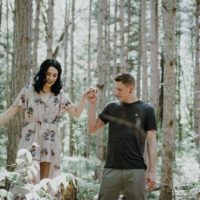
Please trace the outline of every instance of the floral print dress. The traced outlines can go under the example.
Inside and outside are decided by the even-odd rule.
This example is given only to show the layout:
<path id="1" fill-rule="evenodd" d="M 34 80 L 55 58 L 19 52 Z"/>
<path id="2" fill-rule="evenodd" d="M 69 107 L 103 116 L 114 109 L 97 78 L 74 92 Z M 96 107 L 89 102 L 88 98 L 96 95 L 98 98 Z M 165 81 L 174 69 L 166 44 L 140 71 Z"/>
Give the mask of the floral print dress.
<path id="1" fill-rule="evenodd" d="M 28 149 L 31 153 L 33 157 L 33 160 L 40 162 L 50 162 L 50 169 L 49 178 L 54 178 L 60 174 L 60 144 L 58 128 L 58 120 L 60 115 L 68 109 L 74 106 L 70 100 L 62 91 L 56 96 L 52 96 L 46 101 L 43 100 L 39 94 L 35 91 L 33 86 L 24 87 L 14 102 L 14 106 L 18 106 L 23 109 L 25 113 L 24 118 L 25 125 L 22 131 L 22 136 L 19 145 L 19 149 Z"/>

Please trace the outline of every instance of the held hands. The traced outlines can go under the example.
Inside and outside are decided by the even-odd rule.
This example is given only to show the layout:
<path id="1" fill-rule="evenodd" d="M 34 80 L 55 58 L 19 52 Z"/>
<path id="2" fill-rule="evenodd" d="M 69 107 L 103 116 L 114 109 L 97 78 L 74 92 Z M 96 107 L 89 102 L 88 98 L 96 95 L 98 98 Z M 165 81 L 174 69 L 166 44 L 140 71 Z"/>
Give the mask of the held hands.
<path id="1" fill-rule="evenodd" d="M 149 191 L 153 190 L 155 188 L 156 184 L 156 177 L 155 172 L 147 172 L 146 181 L 146 190 Z"/>
<path id="2" fill-rule="evenodd" d="M 92 88 L 92 87 L 86 90 L 86 95 L 87 99 L 91 104 L 95 104 L 97 100 L 97 91 L 98 93 L 97 88 Z"/>

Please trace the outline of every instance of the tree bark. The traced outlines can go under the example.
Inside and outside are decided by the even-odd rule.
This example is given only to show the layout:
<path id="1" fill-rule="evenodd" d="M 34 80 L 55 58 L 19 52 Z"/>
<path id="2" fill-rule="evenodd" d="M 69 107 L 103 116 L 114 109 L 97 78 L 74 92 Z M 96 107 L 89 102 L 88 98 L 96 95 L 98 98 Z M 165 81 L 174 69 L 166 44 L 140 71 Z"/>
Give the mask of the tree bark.
<path id="1" fill-rule="evenodd" d="M 39 37 L 40 29 L 39 31 L 40 15 L 40 4 L 41 0 L 37 0 L 35 1 L 36 3 L 36 9 L 35 24 L 34 34 L 33 47 L 33 59 L 32 63 L 33 63 L 32 65 L 33 69 L 32 69 L 34 74 L 36 73 L 38 65 L 38 49 Z"/>
<path id="2" fill-rule="evenodd" d="M 156 111 L 157 111 L 159 104 L 159 78 L 158 59 L 158 20 L 158 0 L 151 0 L 151 32 L 150 36 L 151 40 L 151 76 L 150 95 L 150 101 L 154 107 Z"/>
<path id="3" fill-rule="evenodd" d="M 146 30 L 146 0 L 141 0 L 140 15 L 141 21 L 140 19 L 141 25 L 141 57 L 141 61 L 142 79 L 142 99 L 145 101 L 149 100 L 148 99 L 148 85 L 147 68 L 147 47 Z"/>
<path id="4" fill-rule="evenodd" d="M 105 99 L 106 81 L 106 74 L 107 76 L 106 69 L 106 59 L 105 52 L 106 52 L 104 44 L 105 36 L 104 28 L 106 28 L 105 23 L 106 25 L 106 14 L 107 0 L 99 0 L 98 9 L 99 9 L 98 16 L 98 29 L 97 48 L 98 48 L 97 53 L 97 57 L 98 77 L 98 82 L 97 86 L 99 89 L 98 109 L 98 111 L 101 111 L 105 103 Z M 96 145 L 97 157 L 102 160 L 104 159 L 104 153 L 103 134 L 103 129 L 101 129 L 100 131 L 99 129 L 97 136 Z"/>
<path id="5" fill-rule="evenodd" d="M 164 69 L 165 67 L 164 76 L 164 106 L 163 121 L 163 125 L 162 130 L 163 130 L 162 153 L 161 176 L 161 180 L 160 199 L 163 200 L 169 199 L 173 199 L 173 166 L 175 146 L 175 87 L 176 89 L 175 80 L 175 31 L 176 9 L 176 5 L 175 0 L 162 0 L 163 17 L 164 37 Z"/>
<path id="6" fill-rule="evenodd" d="M 180 145 L 181 143 L 183 138 L 182 133 L 182 128 L 181 117 L 182 119 L 181 110 L 182 110 L 181 105 L 181 77 L 182 73 L 181 59 L 180 50 L 181 34 L 182 36 L 181 29 L 181 12 L 178 12 L 177 15 L 177 20 L 176 33 L 177 37 L 176 52 L 177 57 L 176 60 L 177 65 L 176 72 L 176 76 L 177 94 L 176 102 L 177 108 L 177 123 L 178 141 Z M 178 11 L 180 11 L 181 1 L 179 0 L 177 0 L 177 5 Z"/>
<path id="7" fill-rule="evenodd" d="M 127 70 L 126 60 L 125 55 L 125 51 L 124 36 L 124 0 L 120 0 L 120 8 L 119 13 L 120 29 L 120 36 L 119 34 L 120 40 L 120 72 L 123 72 Z"/>
<path id="8" fill-rule="evenodd" d="M 70 1 L 68 0 L 66 0 L 65 13 L 65 19 L 64 36 L 64 61 L 63 78 L 64 92 L 67 92 L 66 85 L 68 85 L 69 82 L 68 77 L 69 77 L 68 72 L 68 53 L 69 35 L 69 25 L 70 7 Z M 65 152 L 65 147 L 64 149 L 65 143 L 65 137 L 67 134 L 67 127 L 66 123 L 65 123 L 62 128 L 61 137 L 61 145 L 63 155 Z"/>
<path id="9" fill-rule="evenodd" d="M 0 38 L 1 40 L 1 36 L 2 30 L 1 32 L 2 19 L 2 0 L 0 0 Z"/>
<path id="10" fill-rule="evenodd" d="M 75 1 L 72 1 L 72 8 L 71 6 L 72 12 L 71 10 L 72 17 L 71 24 L 72 22 L 71 29 L 71 60 L 70 77 L 70 96 L 72 101 L 76 100 L 75 99 L 74 90 L 74 58 L 74 35 L 75 19 Z M 75 152 L 74 135 L 74 127 L 73 129 L 74 124 L 74 120 L 70 115 L 70 133 L 69 144 L 69 148 L 70 156 L 72 156 Z"/>
<path id="11" fill-rule="evenodd" d="M 32 6 L 32 0 L 15 0 L 14 24 L 14 32 L 13 55 L 12 71 L 11 90 L 11 101 L 12 103 L 20 91 L 28 82 L 30 72 L 31 56 L 31 28 Z M 7 158 L 7 164 L 10 165 L 15 163 L 16 156 L 18 143 L 20 137 L 22 124 L 22 115 L 19 115 L 16 119 L 11 121 L 8 132 Z M 12 170 L 12 168 L 8 166 L 8 170 Z"/>
<path id="12" fill-rule="evenodd" d="M 113 41 L 113 62 L 114 60 L 113 69 L 113 76 L 114 76 L 118 73 L 117 64 L 117 43 L 118 35 L 117 31 L 118 31 L 117 27 L 118 19 L 118 0 L 115 0 L 115 5 L 114 20 L 114 26 Z"/>
<path id="13" fill-rule="evenodd" d="M 52 58 L 53 54 L 53 49 L 52 51 L 53 45 L 53 28 L 54 12 L 54 0 L 48 0 L 48 8 L 47 15 L 48 19 L 47 28 L 47 58 Z"/>
<path id="14" fill-rule="evenodd" d="M 194 92 L 194 129 L 199 138 L 200 138 L 200 117 L 199 113 L 200 105 L 199 100 L 200 102 L 200 74 L 199 57 L 200 52 L 199 49 L 199 30 L 200 22 L 199 24 L 200 8 L 200 0 L 196 0 L 196 15 L 195 40 L 195 66 L 194 75 L 195 79 Z M 200 142 L 199 143 L 200 145 Z"/>

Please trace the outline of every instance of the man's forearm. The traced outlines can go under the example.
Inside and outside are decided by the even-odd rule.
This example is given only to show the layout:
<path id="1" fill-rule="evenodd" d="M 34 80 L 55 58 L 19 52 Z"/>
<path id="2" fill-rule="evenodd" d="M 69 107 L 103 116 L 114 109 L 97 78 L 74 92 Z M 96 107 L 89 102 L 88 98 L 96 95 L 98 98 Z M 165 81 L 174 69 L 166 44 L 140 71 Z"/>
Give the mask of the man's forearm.
<path id="1" fill-rule="evenodd" d="M 149 167 L 148 171 L 151 172 L 155 172 L 156 170 L 157 154 L 157 146 L 156 141 L 156 137 L 155 135 L 150 137 L 147 140 L 147 149 L 149 160 Z M 155 134 L 154 132 L 153 134 Z"/>

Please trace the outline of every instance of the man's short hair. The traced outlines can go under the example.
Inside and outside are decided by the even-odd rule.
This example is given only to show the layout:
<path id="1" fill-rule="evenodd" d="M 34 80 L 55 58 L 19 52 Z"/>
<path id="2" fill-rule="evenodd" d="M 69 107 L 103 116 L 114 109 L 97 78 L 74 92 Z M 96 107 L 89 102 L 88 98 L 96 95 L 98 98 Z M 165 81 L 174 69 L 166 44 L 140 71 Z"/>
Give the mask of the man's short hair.
<path id="1" fill-rule="evenodd" d="M 117 74 L 114 79 L 116 82 L 121 82 L 125 85 L 127 86 L 131 85 L 135 86 L 135 78 L 129 73 L 119 73 L 121 74 Z"/>

